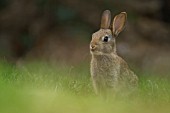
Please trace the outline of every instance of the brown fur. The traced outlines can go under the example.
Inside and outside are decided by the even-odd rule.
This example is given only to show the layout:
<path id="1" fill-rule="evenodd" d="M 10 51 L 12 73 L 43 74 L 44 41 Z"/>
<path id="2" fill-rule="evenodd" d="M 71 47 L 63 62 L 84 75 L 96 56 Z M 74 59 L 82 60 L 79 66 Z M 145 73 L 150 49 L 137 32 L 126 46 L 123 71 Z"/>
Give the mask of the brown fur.
<path id="1" fill-rule="evenodd" d="M 90 45 L 91 52 L 92 56 L 91 63 L 91 74 L 93 82 L 93 84 L 96 94 L 102 94 L 100 95 L 107 94 L 110 92 L 114 92 L 120 89 L 128 89 L 137 86 L 138 81 L 138 77 L 129 69 L 128 65 L 122 58 L 117 55 L 116 50 L 116 44 L 115 39 L 118 34 L 123 30 L 125 24 L 126 18 L 126 13 L 124 12 L 122 13 L 121 13 L 114 18 L 113 25 L 111 29 L 105 29 L 101 28 L 100 30 L 96 32 L 92 35 L 92 39 Z M 110 40 L 108 42 L 104 42 L 103 39 L 104 36 L 108 35 L 106 36 L 108 36 Z M 110 20 L 110 16 L 107 16 L 108 12 L 107 14 L 102 14 L 107 17 L 106 18 L 105 20 Z M 101 23 L 102 25 L 102 20 Z"/>

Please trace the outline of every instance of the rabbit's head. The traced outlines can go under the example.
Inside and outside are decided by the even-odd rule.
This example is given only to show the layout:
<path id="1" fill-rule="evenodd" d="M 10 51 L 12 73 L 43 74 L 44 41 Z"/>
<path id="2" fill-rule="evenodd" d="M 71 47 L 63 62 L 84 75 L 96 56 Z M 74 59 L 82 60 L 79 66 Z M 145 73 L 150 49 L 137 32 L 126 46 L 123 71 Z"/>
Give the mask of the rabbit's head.
<path id="1" fill-rule="evenodd" d="M 115 40 L 118 35 L 124 28 L 126 21 L 127 16 L 126 12 L 122 12 L 114 17 L 112 24 L 111 26 L 111 14 L 109 10 L 105 10 L 102 15 L 101 22 L 100 30 L 94 33 L 93 32 L 92 39 L 90 44 L 90 48 L 91 54 L 100 55 L 115 53 L 116 53 L 116 44 Z"/>

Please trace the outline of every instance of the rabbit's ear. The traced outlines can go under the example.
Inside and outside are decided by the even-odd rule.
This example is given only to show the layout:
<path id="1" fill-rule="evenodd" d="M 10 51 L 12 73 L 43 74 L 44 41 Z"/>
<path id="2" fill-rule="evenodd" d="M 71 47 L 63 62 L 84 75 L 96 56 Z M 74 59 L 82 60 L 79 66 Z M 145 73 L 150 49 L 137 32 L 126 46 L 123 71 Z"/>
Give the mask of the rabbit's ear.
<path id="1" fill-rule="evenodd" d="M 109 10 L 105 10 L 102 15 L 101 22 L 101 29 L 108 29 L 110 27 L 111 19 L 111 12 Z"/>
<path id="2" fill-rule="evenodd" d="M 117 35 L 124 29 L 127 17 L 127 13 L 125 12 L 121 12 L 121 13 L 115 16 L 113 21 L 112 28 L 113 33 L 115 36 L 119 36 Z"/>

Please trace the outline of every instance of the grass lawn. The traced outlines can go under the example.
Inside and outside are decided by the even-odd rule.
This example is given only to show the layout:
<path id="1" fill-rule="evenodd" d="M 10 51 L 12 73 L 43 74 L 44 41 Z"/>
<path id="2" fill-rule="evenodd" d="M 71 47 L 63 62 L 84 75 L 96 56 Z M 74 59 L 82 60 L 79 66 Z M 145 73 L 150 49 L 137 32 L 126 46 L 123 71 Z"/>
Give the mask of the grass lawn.
<path id="1" fill-rule="evenodd" d="M 165 78 L 157 77 L 140 77 L 139 90 L 131 97 L 126 97 L 112 98 L 107 101 L 95 96 L 91 83 L 88 65 L 71 66 L 63 65 L 50 65 L 46 63 L 31 63 L 19 68 L 13 65 L 1 61 L 0 64 L 0 113 L 170 113 L 170 80 Z"/>

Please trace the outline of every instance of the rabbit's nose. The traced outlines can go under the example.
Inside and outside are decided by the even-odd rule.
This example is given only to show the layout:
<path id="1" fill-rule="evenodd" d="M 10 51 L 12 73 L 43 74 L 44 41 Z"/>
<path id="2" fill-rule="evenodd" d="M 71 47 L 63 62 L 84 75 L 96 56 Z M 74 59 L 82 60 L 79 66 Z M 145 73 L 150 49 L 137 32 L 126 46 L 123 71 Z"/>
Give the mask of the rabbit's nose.
<path id="1" fill-rule="evenodd" d="M 90 45 L 90 50 L 93 51 L 96 49 L 96 45 Z"/>

